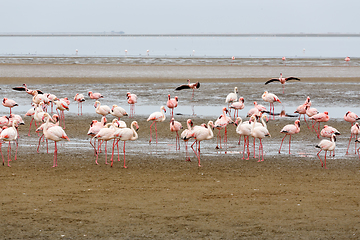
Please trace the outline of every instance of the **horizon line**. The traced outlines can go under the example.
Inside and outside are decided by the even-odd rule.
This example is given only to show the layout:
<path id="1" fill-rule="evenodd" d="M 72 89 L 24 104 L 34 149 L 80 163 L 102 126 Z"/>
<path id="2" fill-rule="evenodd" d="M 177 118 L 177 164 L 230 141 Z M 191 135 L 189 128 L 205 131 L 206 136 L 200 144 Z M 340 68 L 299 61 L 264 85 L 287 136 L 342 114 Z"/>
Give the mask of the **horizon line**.
<path id="1" fill-rule="evenodd" d="M 135 33 L 126 33 L 122 31 L 117 32 L 113 31 L 109 32 L 10 32 L 0 33 L 0 37 L 360 37 L 360 33 L 302 33 L 304 32 L 296 33 L 174 33 L 161 33 L 147 34 Z"/>

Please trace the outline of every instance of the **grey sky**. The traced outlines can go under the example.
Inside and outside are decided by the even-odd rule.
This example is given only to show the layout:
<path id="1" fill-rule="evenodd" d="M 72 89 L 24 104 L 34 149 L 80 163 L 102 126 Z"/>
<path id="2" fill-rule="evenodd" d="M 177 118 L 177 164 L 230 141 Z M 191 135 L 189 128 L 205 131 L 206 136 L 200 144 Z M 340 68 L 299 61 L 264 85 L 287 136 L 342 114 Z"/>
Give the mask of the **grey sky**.
<path id="1" fill-rule="evenodd" d="M 208 0 L 185 0 L 181 1 L 161 0 L 153 1 L 145 0 L 129 1 L 107 0 L 100 1 L 82 0 L 64 0 L 60 1 L 38 0 L 31 1 L 27 0 L 12 1 L 0 0 L 0 10 L 1 32 L 80 32 L 123 31 L 127 33 L 297 33 L 301 32 L 320 33 L 332 32 L 351 33 L 359 33 L 360 14 L 357 13 L 360 8 L 360 1 L 356 0 L 343 1 L 335 0 L 303 0 L 299 1 L 291 0 L 249 0 L 245 1 L 239 0 L 218 1 Z"/>

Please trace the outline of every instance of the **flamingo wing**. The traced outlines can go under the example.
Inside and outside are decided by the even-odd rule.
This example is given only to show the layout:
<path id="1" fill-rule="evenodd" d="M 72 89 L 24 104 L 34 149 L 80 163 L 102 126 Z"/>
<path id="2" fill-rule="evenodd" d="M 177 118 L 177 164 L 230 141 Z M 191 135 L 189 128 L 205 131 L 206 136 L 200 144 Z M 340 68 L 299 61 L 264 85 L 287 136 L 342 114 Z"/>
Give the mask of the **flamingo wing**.
<path id="1" fill-rule="evenodd" d="M 286 78 L 286 81 L 292 80 L 296 80 L 300 81 L 300 79 L 295 77 L 290 77 Z"/>
<path id="2" fill-rule="evenodd" d="M 190 86 L 188 85 L 182 85 L 178 86 L 175 90 L 181 90 L 186 89 L 190 89 Z"/>
<path id="3" fill-rule="evenodd" d="M 266 82 L 265 81 L 265 85 L 266 85 L 272 82 L 279 81 L 281 81 L 277 78 L 273 78 L 271 79 Z"/>

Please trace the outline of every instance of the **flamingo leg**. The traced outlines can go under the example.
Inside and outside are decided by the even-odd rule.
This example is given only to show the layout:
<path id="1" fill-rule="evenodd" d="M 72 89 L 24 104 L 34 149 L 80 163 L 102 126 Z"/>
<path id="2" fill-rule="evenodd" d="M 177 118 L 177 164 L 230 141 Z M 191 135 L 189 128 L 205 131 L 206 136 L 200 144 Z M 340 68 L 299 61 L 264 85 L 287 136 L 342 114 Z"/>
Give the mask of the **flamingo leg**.
<path id="1" fill-rule="evenodd" d="M 323 163 L 319 155 L 322 150 L 322 148 L 317 154 L 318 157 L 321 163 L 322 168 L 323 167 Z"/>
<path id="2" fill-rule="evenodd" d="M 0 143 L 0 152 L 2 157 L 3 163 L 3 167 L 5 163 L 5 162 L 1 148 L 2 147 L 2 143 Z"/>
<path id="3" fill-rule="evenodd" d="M 105 141 L 105 164 L 107 165 L 108 164 L 107 161 L 107 141 Z"/>
<path id="4" fill-rule="evenodd" d="M 151 143 L 152 139 L 152 126 L 155 122 L 154 120 L 153 122 L 150 126 L 150 138 L 149 143 Z"/>
<path id="5" fill-rule="evenodd" d="M 353 139 L 353 134 L 351 134 L 349 141 L 349 142 L 346 154 L 346 155 L 350 154 L 348 152 L 350 145 L 352 137 Z"/>
<path id="6" fill-rule="evenodd" d="M 287 134 L 286 133 L 282 140 L 279 151 L 279 154 L 281 152 L 281 148 L 284 140 L 286 138 Z"/>
<path id="7" fill-rule="evenodd" d="M 326 155 L 327 151 L 325 149 L 325 153 L 324 164 L 324 168 L 327 169 L 326 164 L 326 157 L 327 153 Z"/>
<path id="8" fill-rule="evenodd" d="M 304 120 L 306 123 L 309 130 L 310 128 L 307 121 L 306 122 L 306 117 L 304 113 Z"/>
<path id="9" fill-rule="evenodd" d="M 33 120 L 31 120 L 29 129 L 28 136 L 30 136 L 31 127 L 32 123 L 34 120 L 34 118 L 31 119 Z"/>
<path id="10" fill-rule="evenodd" d="M 95 162 L 98 166 L 98 160 L 97 162 L 99 154 L 101 145 L 102 144 L 98 143 L 98 149 L 96 155 L 96 161 Z"/>
<path id="11" fill-rule="evenodd" d="M 127 168 L 126 164 L 125 155 L 125 145 L 126 141 L 124 141 L 123 154 L 124 152 L 124 168 Z"/>
<path id="12" fill-rule="evenodd" d="M 11 161 L 10 157 L 11 147 L 10 141 L 9 140 L 8 151 L 8 167 L 11 167 L 9 162 Z"/>
<path id="13" fill-rule="evenodd" d="M 17 159 L 18 143 L 17 139 L 16 141 L 15 139 L 16 148 L 14 160 L 16 161 Z"/>
<path id="14" fill-rule="evenodd" d="M 290 134 L 289 143 L 289 154 L 292 154 L 290 153 L 291 143 L 291 136 Z"/>
<path id="15" fill-rule="evenodd" d="M 114 150 L 116 138 L 115 140 L 114 138 L 112 150 L 111 163 L 111 168 L 113 166 L 113 162 Z"/>
<path id="16" fill-rule="evenodd" d="M 157 125 L 155 121 L 155 125 L 156 139 L 156 143 L 158 143 L 157 130 Z"/>
<path id="17" fill-rule="evenodd" d="M 189 156 L 188 149 L 188 141 L 185 141 L 185 145 L 186 155 L 186 161 L 191 161 Z"/>
<path id="18" fill-rule="evenodd" d="M 57 165 L 57 143 L 55 140 L 55 148 L 54 153 L 53 166 L 51 167 L 56 167 Z"/>

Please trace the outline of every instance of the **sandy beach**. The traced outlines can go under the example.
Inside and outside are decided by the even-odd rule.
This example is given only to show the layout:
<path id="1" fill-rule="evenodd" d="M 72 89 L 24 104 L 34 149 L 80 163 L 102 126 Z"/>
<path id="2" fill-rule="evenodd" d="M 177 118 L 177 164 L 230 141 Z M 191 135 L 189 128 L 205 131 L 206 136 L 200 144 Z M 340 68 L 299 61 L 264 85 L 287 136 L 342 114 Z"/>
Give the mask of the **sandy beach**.
<path id="1" fill-rule="evenodd" d="M 295 144 L 290 156 L 287 151 L 288 147 L 286 138 L 281 154 L 265 154 L 265 162 L 259 162 L 251 156 L 249 161 L 242 160 L 242 145 L 237 145 L 238 137 L 233 126 L 229 126 L 228 149 L 216 151 L 216 138 L 201 144 L 206 148 L 201 153 L 202 167 L 198 167 L 196 157 L 190 148 L 191 162 L 186 162 L 183 141 L 180 151 L 166 150 L 175 147 L 174 133 L 170 133 L 168 120 L 158 125 L 160 143 L 143 146 L 126 156 L 128 169 L 122 167 L 122 151 L 119 163 L 116 159 L 112 168 L 104 162 L 104 152 L 99 155 L 99 165 L 95 164 L 94 152 L 89 143 L 87 149 L 66 148 L 78 137 L 89 140 L 86 135 L 91 121 L 99 116 L 85 114 L 81 116 L 66 115 L 66 132 L 70 139 L 69 143 L 59 144 L 58 157 L 58 167 L 51 169 L 54 149 L 52 141 L 47 155 L 45 143 L 41 146 L 40 153 L 36 153 L 36 136 L 34 132 L 28 138 L 29 119 L 19 128 L 20 142 L 33 141 L 29 146 L 19 147 L 18 159 L 10 162 L 12 167 L 3 166 L 0 174 L 2 187 L 0 233 L 1 239 L 188 239 L 205 238 L 210 239 L 355 239 L 359 239 L 359 180 L 360 160 L 354 153 L 354 143 L 352 142 L 350 155 L 343 155 L 349 139 L 349 124 L 339 119 L 331 121 L 331 125 L 342 133 L 336 157 L 328 157 L 327 170 L 321 167 L 315 146 L 320 141 L 302 121 L 301 132 L 293 137 Z M 264 139 L 264 145 L 273 144 L 277 150 L 283 135 L 279 132 L 283 126 L 296 120 L 283 118 L 269 121 L 268 126 L 272 138 Z M 9 80 L 15 85 L 26 83 L 40 84 L 57 83 L 57 78 L 12 76 L 0 78 L 0 83 L 5 84 Z M 138 134 L 144 143 L 149 137 L 149 124 L 144 117 L 138 118 L 124 119 L 129 125 L 132 120 L 137 120 L 140 127 Z M 98 78 L 82 78 L 66 77 L 61 79 L 67 83 L 95 82 Z M 303 82 L 324 81 L 345 81 L 337 78 L 322 78 L 316 79 L 311 77 Z M 165 81 L 165 78 L 150 78 L 138 77 L 135 82 Z M 125 79 L 100 77 L 109 83 L 123 83 Z M 209 120 L 197 116 L 195 123 L 200 124 Z M 358 82 L 358 78 L 348 77 L 345 82 Z M 184 123 L 189 116 L 177 116 L 178 120 Z M 3 144 L 2 151 L 6 160 L 7 145 Z M 135 141 L 127 143 L 130 149 L 137 145 Z M 170 80 L 178 83 L 184 80 L 176 79 Z M 246 83 L 254 79 L 241 79 Z M 217 79 L 200 79 L 211 82 Z M 319 96 L 326 98 L 326 91 Z"/>

